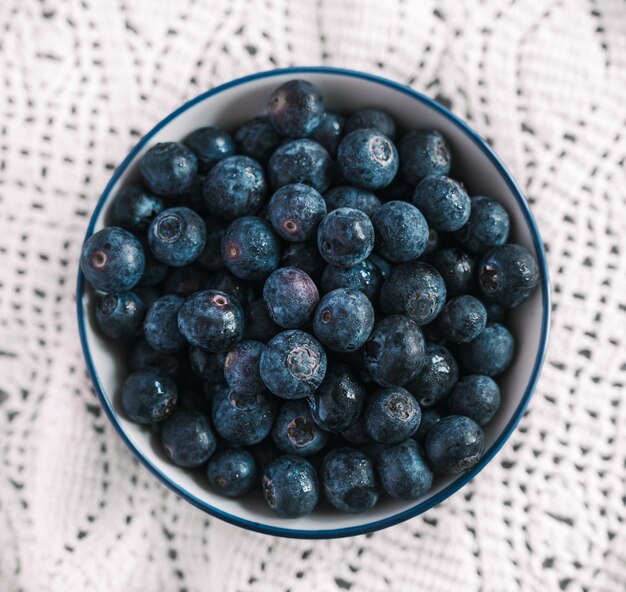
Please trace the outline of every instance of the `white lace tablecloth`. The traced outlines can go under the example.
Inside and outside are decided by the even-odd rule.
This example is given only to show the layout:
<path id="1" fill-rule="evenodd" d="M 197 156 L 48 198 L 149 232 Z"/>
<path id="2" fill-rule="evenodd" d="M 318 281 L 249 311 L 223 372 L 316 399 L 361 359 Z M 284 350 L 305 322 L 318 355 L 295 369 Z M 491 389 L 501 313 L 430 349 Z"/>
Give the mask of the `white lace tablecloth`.
<path id="1" fill-rule="evenodd" d="M 0 0 L 0 591 L 212 591 L 227 592 L 342 591 L 624 591 L 626 587 L 626 146 L 626 3 L 622 0 L 393 1 L 319 0 L 178 0 Z M 554 293 L 553 327 L 547 363 L 528 412 L 503 450 L 473 484 L 426 515 L 369 536 L 318 542 L 286 540 L 250 533 L 208 517 L 173 495 L 135 461 L 104 416 L 89 383 L 78 342 L 74 303 L 76 264 L 89 215 L 114 168 L 143 133 L 188 98 L 232 78 L 277 66 L 330 64 L 381 74 L 436 97 L 488 138 L 525 190 L 548 248 Z"/>

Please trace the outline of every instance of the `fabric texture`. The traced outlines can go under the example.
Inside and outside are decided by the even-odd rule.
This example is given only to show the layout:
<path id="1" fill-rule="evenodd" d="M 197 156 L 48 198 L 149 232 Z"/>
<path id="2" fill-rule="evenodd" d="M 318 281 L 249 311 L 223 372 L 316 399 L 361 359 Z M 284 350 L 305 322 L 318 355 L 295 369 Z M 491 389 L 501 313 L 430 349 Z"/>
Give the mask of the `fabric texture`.
<path id="1" fill-rule="evenodd" d="M 166 0 L 1 0 L 0 5 L 0 581 L 0 591 L 170 591 L 279 592 L 299 590 L 535 592 L 547 590 L 618 592 L 626 589 L 626 249 L 626 5 L 623 0 L 402 1 Z M 488 139 L 526 192 L 547 247 L 553 285 L 554 315 L 548 358 L 530 408 L 506 446 L 473 483 L 429 513 L 387 530 L 350 539 L 314 542 L 278 539 L 241 530 L 203 514 L 167 490 L 132 457 L 102 413 L 87 376 L 78 341 L 74 297 L 77 262 L 89 216 L 112 171 L 143 133 L 183 102 L 205 90 L 239 76 L 276 67 L 320 64 L 360 69 L 400 81 L 441 101 Z"/>

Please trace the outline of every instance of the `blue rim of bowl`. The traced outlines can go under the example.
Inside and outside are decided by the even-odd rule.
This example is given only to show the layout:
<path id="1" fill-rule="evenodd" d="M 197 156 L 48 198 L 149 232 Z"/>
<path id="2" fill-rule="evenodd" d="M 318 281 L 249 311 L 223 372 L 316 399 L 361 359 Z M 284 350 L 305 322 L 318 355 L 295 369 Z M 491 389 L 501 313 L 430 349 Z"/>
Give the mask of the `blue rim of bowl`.
<path id="1" fill-rule="evenodd" d="M 90 351 L 86 333 L 85 316 L 83 312 L 84 280 L 79 268 L 76 298 L 80 340 L 86 364 L 98 398 L 109 419 L 124 442 L 149 471 L 174 492 L 202 510 L 229 523 L 254 531 L 274 536 L 308 539 L 325 539 L 361 535 L 395 525 L 423 513 L 442 502 L 468 483 L 490 462 L 511 435 L 526 410 L 537 383 L 546 354 L 550 320 L 550 287 L 546 256 L 536 222 L 520 189 L 504 165 L 485 141 L 462 120 L 433 100 L 402 84 L 374 75 L 352 70 L 327 67 L 293 67 L 262 72 L 236 79 L 207 91 L 184 104 L 160 122 L 138 142 L 115 171 L 95 207 L 84 240 L 92 235 L 96 221 L 113 188 L 122 174 L 145 145 L 156 133 L 190 107 L 220 92 L 255 80 L 288 74 L 298 75 L 321 74 L 358 78 L 386 86 L 408 95 L 443 115 L 460 129 L 488 158 L 505 181 L 517 201 L 531 232 L 542 279 L 542 323 L 540 341 L 532 372 L 523 396 L 511 419 L 494 443 L 474 468 L 425 501 L 387 518 L 348 528 L 316 530 L 304 530 L 278 527 L 247 520 L 214 507 L 183 489 L 152 464 L 133 443 L 117 419 L 117 415 L 100 382 Z"/>

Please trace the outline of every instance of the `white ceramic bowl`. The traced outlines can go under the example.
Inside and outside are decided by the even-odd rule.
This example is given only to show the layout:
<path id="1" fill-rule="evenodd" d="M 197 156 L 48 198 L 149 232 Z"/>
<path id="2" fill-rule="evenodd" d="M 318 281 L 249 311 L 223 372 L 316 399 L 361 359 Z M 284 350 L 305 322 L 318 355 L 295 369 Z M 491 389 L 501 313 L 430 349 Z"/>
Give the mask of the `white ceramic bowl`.
<path id="1" fill-rule="evenodd" d="M 86 237 L 101 229 L 113 198 L 123 185 L 137 179 L 139 159 L 156 142 L 180 140 L 196 128 L 208 125 L 229 129 L 262 112 L 269 96 L 276 87 L 292 78 L 305 78 L 319 86 L 329 109 L 347 112 L 370 106 L 381 107 L 392 114 L 401 128 L 434 128 L 442 132 L 453 148 L 454 174 L 463 180 L 471 194 L 484 194 L 498 199 L 510 213 L 512 224 L 511 241 L 524 245 L 538 260 L 542 282 L 529 300 L 511 315 L 511 327 L 516 338 L 517 350 L 512 366 L 499 380 L 503 396 L 501 409 L 486 429 L 486 451 L 480 462 L 468 474 L 436 480 L 434 488 L 417 502 L 385 499 L 370 511 L 355 515 L 340 513 L 329 508 L 318 509 L 311 516 L 290 520 L 277 517 L 258 496 L 240 501 L 220 497 L 210 490 L 201 473 L 188 472 L 171 464 L 155 446 L 150 430 L 129 421 L 121 411 L 117 395 L 125 376 L 124 354 L 97 332 L 93 320 L 93 295 L 79 272 L 77 292 L 78 320 L 84 356 L 101 404 L 125 443 L 153 474 L 179 495 L 206 512 L 244 528 L 275 535 L 309 538 L 327 538 L 361 534 L 395 524 L 421 513 L 446 499 L 478 474 L 494 456 L 515 428 L 528 404 L 540 372 L 546 348 L 550 313 L 549 285 L 545 254 L 535 221 L 519 188 L 498 158 L 482 139 L 463 122 L 432 100 L 406 87 L 388 80 L 359 72 L 327 68 L 292 68 L 261 73 L 236 80 L 209 91 L 190 101 L 168 116 L 143 138 L 118 167 L 95 208 Z"/>

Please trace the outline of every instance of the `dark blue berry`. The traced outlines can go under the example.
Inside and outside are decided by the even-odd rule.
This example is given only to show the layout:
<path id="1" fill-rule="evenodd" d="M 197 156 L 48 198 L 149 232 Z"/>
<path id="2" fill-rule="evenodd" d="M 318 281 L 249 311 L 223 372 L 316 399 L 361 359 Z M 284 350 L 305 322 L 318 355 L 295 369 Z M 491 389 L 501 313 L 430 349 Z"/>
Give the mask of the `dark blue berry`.
<path id="1" fill-rule="evenodd" d="M 145 184 L 152 193 L 165 197 L 173 197 L 182 195 L 190 188 L 198 171 L 198 160 L 194 152 L 184 145 L 178 142 L 166 142 L 156 144 L 147 151 L 140 160 L 140 174 Z"/>
<path id="2" fill-rule="evenodd" d="M 426 408 L 431 407 L 444 399 L 456 384 L 458 379 L 458 365 L 451 353 L 443 346 L 432 344 L 426 344 L 426 362 L 420 373 L 405 385 L 406 389 L 414 395 L 421 407 Z"/>
<path id="3" fill-rule="evenodd" d="M 268 117 L 267 116 L 256 117 L 244 123 L 238 128 L 234 134 L 234 139 L 236 143 L 237 153 L 250 157 L 263 164 L 267 162 L 275 150 L 279 147 L 283 140 L 279 133 L 273 127 Z"/>
<path id="4" fill-rule="evenodd" d="M 161 442 L 168 458 L 180 467 L 196 467 L 206 463 L 216 450 L 217 444 L 216 439 L 207 416 L 201 413 L 189 411 L 177 411 L 164 422 L 161 431 Z"/>
<path id="5" fill-rule="evenodd" d="M 342 267 L 351 267 L 366 259 L 374 248 L 374 229 L 368 216 L 359 210 L 351 208 L 340 208 L 330 212 L 322 219 L 317 232 L 317 244 L 322 257 L 329 263 Z"/>
<path id="6" fill-rule="evenodd" d="M 221 240 L 226 229 L 225 225 L 218 221 L 210 218 L 204 219 L 207 235 L 205 247 L 196 260 L 199 265 L 205 269 L 212 272 L 221 269 L 224 265 L 221 255 Z"/>
<path id="7" fill-rule="evenodd" d="M 193 345 L 212 352 L 222 352 L 230 350 L 243 337 L 244 312 L 238 301 L 227 293 L 211 290 L 206 290 L 194 294 L 187 299 L 181 308 L 178 317 L 178 328 L 186 340 Z"/>
<path id="8" fill-rule="evenodd" d="M 295 267 L 300 269 L 307 273 L 312 278 L 318 278 L 324 269 L 326 263 L 319 253 L 316 243 L 314 241 L 310 242 L 298 243 L 288 243 L 283 251 L 280 265 L 283 267 Z"/>
<path id="9" fill-rule="evenodd" d="M 419 428 L 418 429 L 414 436 L 417 441 L 423 445 L 428 434 L 432 427 L 446 415 L 440 407 L 429 407 L 422 410 L 422 416 Z"/>
<path id="10" fill-rule="evenodd" d="M 216 272 L 208 281 L 206 285 L 207 289 L 211 290 L 224 292 L 237 299 L 244 308 L 255 299 L 255 293 L 252 285 L 248 282 L 235 276 L 226 269 L 221 269 Z"/>
<path id="11" fill-rule="evenodd" d="M 139 296 L 132 291 L 102 295 L 97 299 L 95 315 L 98 327 L 106 336 L 116 339 L 128 339 L 135 336 L 140 332 L 146 311 L 146 307 Z"/>
<path id="12" fill-rule="evenodd" d="M 340 433 L 346 441 L 352 444 L 362 445 L 367 444 L 372 442 L 372 440 L 365 428 L 364 416 L 363 415 L 351 426 Z"/>
<path id="13" fill-rule="evenodd" d="M 147 191 L 143 186 L 136 184 L 131 184 L 121 188 L 115 197 L 111 205 L 110 213 L 111 219 L 111 225 L 120 227 L 135 233 L 140 233 L 146 230 L 149 226 L 153 218 L 164 209 L 164 203 L 162 198 Z"/>
<path id="14" fill-rule="evenodd" d="M 105 292 L 124 292 L 133 288 L 140 280 L 144 271 L 145 259 L 142 247 L 138 239 L 126 230 L 116 227 L 108 227 L 97 232 L 87 239 L 82 248 L 80 263 L 81 270 L 87 281 L 97 290 Z"/>
<path id="15" fill-rule="evenodd" d="M 150 226 L 148 233 L 148 240 L 151 251 L 158 260 L 173 267 L 180 267 L 192 263 L 200 254 L 205 247 L 206 237 L 206 228 L 202 219 L 193 211 L 184 207 L 177 207 L 165 210 L 155 217 Z"/>
<path id="16" fill-rule="evenodd" d="M 502 325 L 498 323 L 488 323 L 483 331 L 472 341 L 459 345 L 456 350 L 457 360 L 468 372 L 490 376 L 495 376 L 503 372 L 508 367 L 512 360 L 515 347 L 514 339 L 511 333 Z"/>
<path id="17" fill-rule="evenodd" d="M 340 288 L 359 290 L 365 294 L 369 299 L 373 301 L 377 300 L 382 282 L 383 276 L 380 268 L 369 260 L 364 260 L 349 268 L 340 267 L 328 264 L 325 268 L 321 280 L 321 290 L 324 294 Z"/>
<path id="18" fill-rule="evenodd" d="M 413 203 L 420 209 L 430 226 L 442 232 L 452 232 L 461 228 L 469 220 L 471 209 L 471 201 L 466 191 L 461 184 L 445 176 L 428 176 L 418 184 L 413 195 Z"/>
<path id="19" fill-rule="evenodd" d="M 391 140 L 386 136 L 372 129 L 361 129 L 348 134 L 342 141 L 338 150 L 338 161 L 344 176 L 350 184 L 366 189 L 374 190 L 382 188 L 390 184 L 398 171 L 399 161 L 397 150 Z"/>
<path id="20" fill-rule="evenodd" d="M 268 211 L 271 223 L 277 234 L 287 241 L 296 242 L 308 241 L 315 238 L 318 225 L 327 212 L 326 203 L 320 193 L 311 186 L 302 184 L 291 184 L 283 186 L 276 191 L 269 202 Z"/>
<path id="21" fill-rule="evenodd" d="M 347 207 L 360 210 L 370 217 L 381 206 L 381 202 L 375 194 L 368 190 L 346 185 L 334 187 L 327 191 L 324 197 L 329 211 L 335 210 L 340 208 Z"/>
<path id="22" fill-rule="evenodd" d="M 284 401 L 281 405 L 272 430 L 272 438 L 279 449 L 284 453 L 305 456 L 313 455 L 323 449 L 327 442 L 327 434 L 313 420 L 308 404 L 303 400 L 295 400 L 293 401 Z"/>
<path id="23" fill-rule="evenodd" d="M 500 203 L 485 196 L 476 196 L 471 198 L 471 212 L 468 222 L 454 234 L 455 239 L 469 252 L 476 255 L 481 255 L 491 248 L 504 245 L 508 239 L 510 227 L 509 215 L 506 210 Z"/>
<path id="24" fill-rule="evenodd" d="M 442 233 L 431 227 L 429 229 L 428 242 L 423 254 L 423 258 L 427 258 L 437 251 L 441 249 L 444 241 L 443 240 Z"/>
<path id="25" fill-rule="evenodd" d="M 442 338 L 454 343 L 466 343 L 474 339 L 484 330 L 487 320 L 487 314 L 484 306 L 478 299 L 470 295 L 461 295 L 450 300 L 443 308 L 437 320 L 437 329 Z"/>
<path id="26" fill-rule="evenodd" d="M 257 475 L 256 465 L 253 457 L 247 450 L 234 448 L 219 451 L 210 459 L 207 469 L 208 480 L 212 488 L 220 495 L 233 498 L 242 496 L 251 490 L 255 482 Z"/>
<path id="27" fill-rule="evenodd" d="M 412 500 L 418 499 L 431 489 L 433 481 L 433 474 L 419 450 L 419 446 L 415 440 L 407 439 L 399 444 L 383 446 L 377 456 L 378 471 L 382 488 L 393 498 Z"/>
<path id="28" fill-rule="evenodd" d="M 312 464 L 302 457 L 291 455 L 280 456 L 269 464 L 265 469 L 262 482 L 263 495 L 270 508 L 279 515 L 286 518 L 297 518 L 311 513 L 317 504 L 319 496 L 319 488 L 317 474 Z"/>
<path id="29" fill-rule="evenodd" d="M 326 112 L 319 126 L 310 134 L 310 138 L 322 145 L 327 151 L 331 157 L 335 158 L 337 151 L 343 132 L 345 119 L 343 115 L 336 113 Z"/>
<path id="30" fill-rule="evenodd" d="M 288 142 L 279 147 L 270 158 L 268 165 L 268 176 L 272 187 L 276 189 L 289 184 L 303 183 L 311 186 L 322 194 L 329 187 L 332 179 L 332 162 L 326 150 L 315 141 L 307 139 L 301 139 Z"/>
<path id="31" fill-rule="evenodd" d="M 191 369 L 204 383 L 221 384 L 225 384 L 224 371 L 226 353 L 222 352 L 215 353 L 204 350 L 196 346 L 190 346 L 188 352 L 188 358 Z"/>
<path id="32" fill-rule="evenodd" d="M 346 122 L 345 127 L 345 133 L 348 134 L 357 130 L 370 129 L 385 135 L 391 140 L 395 140 L 396 134 L 396 125 L 392 117 L 385 111 L 375 108 L 364 108 L 353 113 Z"/>
<path id="33" fill-rule="evenodd" d="M 390 262 L 382 257 L 376 252 L 372 252 L 368 259 L 372 263 L 379 269 L 382 275 L 383 280 L 387 278 L 391 273 L 393 266 Z"/>
<path id="34" fill-rule="evenodd" d="M 268 389 L 277 396 L 288 399 L 299 399 L 312 395 L 321 383 L 326 373 L 327 357 L 323 347 L 315 338 L 301 330 L 289 330 L 278 334 L 268 342 L 261 356 L 261 377 Z"/>
<path id="35" fill-rule="evenodd" d="M 177 294 L 187 296 L 204 289 L 208 280 L 208 272 L 195 263 L 186 266 L 174 268 L 168 276 L 163 287 L 164 292 L 170 294 Z"/>
<path id="36" fill-rule="evenodd" d="M 447 407 L 453 414 L 464 415 L 472 419 L 481 426 L 488 424 L 493 418 L 500 407 L 501 399 L 499 386 L 492 378 L 482 375 L 471 375 L 463 378 L 457 384 L 447 400 Z"/>
<path id="37" fill-rule="evenodd" d="M 439 420 L 430 430 L 426 438 L 425 449 L 428 460 L 435 473 L 454 474 L 462 473 L 472 468 L 480 459 L 484 452 L 484 435 L 479 425 L 468 417 L 457 415 L 452 415 Z"/>
<path id="38" fill-rule="evenodd" d="M 134 371 L 126 380 L 121 390 L 121 404 L 124 411 L 133 422 L 144 424 L 154 423 L 164 420 L 173 413 L 177 400 L 177 387 L 172 378 L 165 373 L 154 369 Z"/>
<path id="39" fill-rule="evenodd" d="M 177 373 L 181 363 L 180 357 L 175 353 L 162 352 L 155 349 L 149 344 L 147 340 L 141 340 L 133 349 L 130 356 L 130 369 L 132 373 L 138 370 L 156 369 L 168 375 L 173 376 Z"/>
<path id="40" fill-rule="evenodd" d="M 195 130 L 185 138 L 184 144 L 196 154 L 199 165 L 199 169 L 201 173 L 206 173 L 214 164 L 223 159 L 234 154 L 235 150 L 235 145 L 230 135 L 224 131 L 214 127 L 204 127 Z"/>
<path id="41" fill-rule="evenodd" d="M 282 331 L 282 328 L 275 324 L 271 318 L 264 300 L 258 299 L 251 302 L 246 309 L 246 317 L 244 339 L 258 341 L 265 343 Z"/>
<path id="42" fill-rule="evenodd" d="M 260 358 L 264 345 L 257 341 L 247 340 L 249 341 L 243 341 L 238 344 L 226 354 L 223 372 L 226 382 L 232 390 L 245 394 L 254 394 L 263 391 L 265 387 L 260 376 Z"/>
<path id="43" fill-rule="evenodd" d="M 359 290 L 345 289 L 336 289 L 323 296 L 315 312 L 313 326 L 316 337 L 330 350 L 338 352 L 352 352 L 363 346 L 368 339 L 374 326 L 374 310 L 367 296 Z"/>
<path id="44" fill-rule="evenodd" d="M 380 390 L 371 395 L 366 406 L 364 413 L 366 431 L 376 442 L 394 444 L 401 442 L 415 433 L 419 426 L 421 419 L 421 410 L 415 398 L 405 389 L 401 387 L 393 387 Z"/>
<path id="45" fill-rule="evenodd" d="M 152 253 L 146 235 L 140 240 L 144 254 L 145 264 L 144 271 L 138 284 L 138 286 L 147 287 L 155 287 L 164 282 L 169 274 L 171 268 L 157 259 Z"/>
<path id="46" fill-rule="evenodd" d="M 475 281 L 475 277 L 474 273 L 476 265 L 472 257 L 463 251 L 455 247 L 451 247 L 435 251 L 430 259 L 431 265 L 436 268 L 443 278 L 446 285 L 446 289 L 448 297 L 452 297 L 473 291 Z"/>
<path id="47" fill-rule="evenodd" d="M 178 314 L 185 301 L 184 297 L 177 295 L 165 295 L 156 300 L 148 310 L 143 325 L 145 339 L 151 347 L 161 352 L 170 353 L 175 353 L 182 350 L 185 346 L 186 342 L 178 327 Z"/>
<path id="48" fill-rule="evenodd" d="M 403 136 L 398 145 L 398 149 L 401 164 L 400 171 L 405 181 L 413 186 L 427 176 L 447 176 L 450 172 L 452 157 L 450 147 L 442 134 L 435 130 L 412 130 Z"/>
<path id="49" fill-rule="evenodd" d="M 482 302 L 487 312 L 487 322 L 493 322 L 504 323 L 507 317 L 507 313 L 508 309 L 505 307 L 490 301 Z"/>
<path id="50" fill-rule="evenodd" d="M 307 136 L 321 124 L 324 116 L 324 102 L 320 91 L 316 85 L 304 80 L 292 80 L 280 86 L 273 92 L 267 104 L 267 113 L 274 128 L 283 136 L 290 138 L 303 138 Z"/>
<path id="51" fill-rule="evenodd" d="M 312 317 L 319 300 L 318 290 L 312 279 L 302 270 L 292 267 L 282 267 L 271 274 L 265 282 L 263 290 L 263 298 L 266 304 L 269 315 L 276 324 L 284 328 L 298 328 L 307 323 Z"/>

